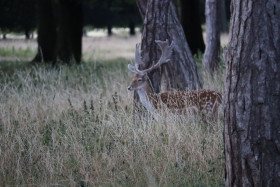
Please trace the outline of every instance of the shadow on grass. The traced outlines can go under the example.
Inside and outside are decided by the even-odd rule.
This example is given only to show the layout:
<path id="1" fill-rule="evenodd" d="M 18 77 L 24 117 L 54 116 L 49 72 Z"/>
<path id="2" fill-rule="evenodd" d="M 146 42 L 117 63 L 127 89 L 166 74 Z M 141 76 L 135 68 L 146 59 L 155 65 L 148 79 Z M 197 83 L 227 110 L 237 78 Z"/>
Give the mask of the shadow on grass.
<path id="1" fill-rule="evenodd" d="M 26 72 L 30 71 L 33 72 L 33 70 L 40 69 L 44 69 L 48 71 L 53 71 L 59 73 L 61 69 L 67 70 L 67 71 L 68 76 L 81 76 L 85 78 L 86 78 L 92 74 L 96 74 L 97 76 L 98 77 L 102 79 L 108 76 L 108 72 L 114 72 L 119 71 L 122 75 L 127 75 L 127 64 L 130 63 L 130 60 L 121 58 L 117 58 L 117 59 L 102 61 L 85 61 L 80 64 L 76 64 L 68 65 L 64 63 L 59 63 L 55 65 L 44 63 L 39 63 L 27 61 L 11 61 L 7 60 L 3 61 L 0 61 L 0 74 L 5 75 L 9 77 L 12 77 L 19 72 Z"/>
<path id="2" fill-rule="evenodd" d="M 27 61 L 23 61 L 5 60 L 4 61 L 0 61 L 0 70 L 2 73 L 9 74 L 13 74 L 14 72 L 23 70 L 27 68 L 31 68 L 33 65 L 33 64 Z"/>

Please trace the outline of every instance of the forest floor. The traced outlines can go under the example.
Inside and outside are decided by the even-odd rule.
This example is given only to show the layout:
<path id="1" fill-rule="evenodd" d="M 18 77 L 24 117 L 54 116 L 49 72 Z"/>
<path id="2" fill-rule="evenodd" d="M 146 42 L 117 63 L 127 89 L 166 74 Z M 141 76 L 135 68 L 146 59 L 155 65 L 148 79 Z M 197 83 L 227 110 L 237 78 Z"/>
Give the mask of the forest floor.
<path id="1" fill-rule="evenodd" d="M 140 42 L 140 35 L 135 36 L 89 37 L 83 38 L 83 65 L 70 67 L 62 65 L 54 69 L 42 64 L 30 66 L 29 61 L 35 56 L 37 45 L 35 40 L 11 39 L 0 41 L 0 180 L 0 186 L 37 186 L 41 185 L 86 186 L 106 185 L 127 186 L 223 186 L 224 174 L 223 138 L 223 118 L 221 113 L 218 121 L 212 121 L 202 116 L 193 114 L 183 115 L 170 114 L 163 111 L 160 119 L 156 120 L 150 117 L 140 120 L 133 120 L 133 94 L 126 89 L 133 75 L 127 71 L 127 63 L 133 63 L 135 43 Z M 223 92 L 223 63 L 214 78 L 210 78 L 203 68 L 200 55 L 196 59 L 205 87 Z"/>
<path id="2" fill-rule="evenodd" d="M 108 60 L 112 59 L 121 58 L 134 59 L 134 52 L 135 44 L 141 41 L 141 37 L 138 31 L 135 37 L 131 37 L 124 31 L 114 31 L 118 33 L 110 37 L 106 37 L 106 32 L 98 30 L 99 31 L 93 31 L 88 33 L 88 37 L 83 37 L 83 57 L 85 61 L 90 60 L 100 60 Z M 4 60 L 15 61 L 27 61 L 32 60 L 33 56 L 35 56 L 37 49 L 37 40 L 33 39 L 25 40 L 23 35 L 8 35 L 9 39 L 5 40 L 0 40 L 0 61 L 6 61 Z M 227 44 L 228 38 L 228 34 L 221 34 L 221 46 L 223 47 Z M 203 37 L 206 41 L 206 36 L 204 31 Z"/>
<path id="3" fill-rule="evenodd" d="M 134 57 L 134 52 L 135 44 L 140 41 L 140 35 L 132 37 L 125 36 L 97 37 L 83 37 L 83 58 L 85 61 L 92 60 L 109 60 L 118 58 L 122 58 L 133 59 Z M 28 40 L 16 38 L 14 39 L 0 40 L 0 61 L 6 61 L 4 60 L 15 61 L 27 61 L 32 60 L 33 56 L 35 56 L 37 49 L 37 39 L 32 39 Z"/>

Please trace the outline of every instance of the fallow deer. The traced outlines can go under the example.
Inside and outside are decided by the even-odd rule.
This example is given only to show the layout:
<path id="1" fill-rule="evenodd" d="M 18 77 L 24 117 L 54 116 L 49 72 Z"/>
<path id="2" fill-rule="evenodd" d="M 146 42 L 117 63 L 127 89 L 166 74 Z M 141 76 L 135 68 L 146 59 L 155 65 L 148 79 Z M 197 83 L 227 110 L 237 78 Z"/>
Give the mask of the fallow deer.
<path id="1" fill-rule="evenodd" d="M 155 42 L 158 44 L 162 52 L 162 54 L 159 60 L 156 64 L 149 68 L 145 70 L 139 70 L 139 66 L 143 63 L 139 50 L 139 44 L 136 45 L 135 58 L 135 67 L 129 64 L 128 67 L 129 70 L 136 74 L 133 79 L 131 84 L 128 88 L 128 90 L 133 91 L 137 91 L 139 97 L 142 104 L 149 112 L 154 113 L 163 104 L 169 109 L 177 111 L 183 111 L 189 109 L 196 112 L 200 112 L 207 113 L 215 119 L 217 119 L 218 113 L 218 109 L 222 101 L 221 94 L 215 91 L 202 89 L 198 90 L 189 91 L 167 92 L 156 94 L 154 93 L 147 74 L 153 70 L 160 67 L 161 65 L 170 61 L 170 57 L 174 46 L 173 41 L 170 46 L 168 40 L 162 41 L 156 40 Z"/>

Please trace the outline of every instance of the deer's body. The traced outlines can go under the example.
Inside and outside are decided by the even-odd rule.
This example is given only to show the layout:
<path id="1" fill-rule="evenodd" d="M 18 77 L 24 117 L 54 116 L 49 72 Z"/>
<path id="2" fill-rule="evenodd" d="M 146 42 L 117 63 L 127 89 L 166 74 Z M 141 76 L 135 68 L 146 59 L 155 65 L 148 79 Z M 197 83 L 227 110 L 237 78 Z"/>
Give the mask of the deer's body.
<path id="1" fill-rule="evenodd" d="M 138 69 L 139 63 L 142 64 L 140 54 L 138 50 L 138 46 L 136 46 L 136 53 L 135 62 L 136 66 L 135 69 L 130 66 L 128 68 L 136 74 L 132 81 L 131 85 L 128 88 L 128 90 L 133 91 L 137 91 L 140 101 L 145 108 L 152 113 L 160 108 L 164 105 L 165 106 L 172 111 L 181 112 L 188 109 L 195 112 L 202 112 L 210 115 L 217 119 L 218 113 L 218 109 L 222 101 L 221 94 L 215 91 L 202 89 L 200 90 L 187 91 L 173 92 L 165 92 L 157 94 L 153 92 L 147 73 L 154 69 L 159 67 L 163 63 L 169 62 L 169 56 L 171 55 L 172 45 L 168 46 L 168 41 L 163 42 L 161 41 L 156 41 L 161 48 L 163 54 L 158 63 L 146 70 L 142 70 L 142 71 Z"/>
<path id="2" fill-rule="evenodd" d="M 221 95 L 218 93 L 214 91 L 210 90 L 206 90 L 202 89 L 204 90 L 197 90 L 185 92 L 167 92 L 161 93 L 159 94 L 160 102 L 161 102 L 171 109 L 183 110 L 187 108 L 191 109 L 194 111 L 200 111 L 211 114 L 216 112 L 218 108 L 217 108 L 221 103 Z M 157 103 L 154 103 L 155 108 L 157 108 Z"/>
<path id="3" fill-rule="evenodd" d="M 188 91 L 168 92 L 158 93 L 160 94 L 153 93 L 152 88 L 149 83 L 147 76 L 136 75 L 133 80 L 130 87 L 127 88 L 130 90 L 134 90 L 138 93 L 140 100 L 142 104 L 148 111 L 153 112 L 159 109 L 163 106 L 165 106 L 172 111 L 181 112 L 185 110 L 189 110 L 195 112 L 200 112 L 212 115 L 217 119 L 219 105 L 222 103 L 222 98 L 221 94 L 215 91 L 203 89 L 199 90 Z"/>

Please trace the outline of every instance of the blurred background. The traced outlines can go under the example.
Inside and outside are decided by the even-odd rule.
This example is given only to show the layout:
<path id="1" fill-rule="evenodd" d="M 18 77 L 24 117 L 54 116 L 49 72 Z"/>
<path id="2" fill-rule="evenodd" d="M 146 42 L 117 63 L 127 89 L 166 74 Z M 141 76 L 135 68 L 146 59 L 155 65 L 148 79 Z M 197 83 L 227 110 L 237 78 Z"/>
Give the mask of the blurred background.
<path id="1" fill-rule="evenodd" d="M 53 62 L 60 58 L 60 62 L 69 63 L 74 60 L 76 62 L 96 60 L 99 58 L 103 59 L 124 58 L 133 59 L 135 43 L 140 41 L 140 37 L 142 25 L 142 20 L 135 0 L 31 0 L 0 0 L 0 32 L 1 36 L 0 45 L 0 61 L 17 60 L 39 62 Z M 193 53 L 204 52 L 205 47 L 205 43 L 199 42 L 199 35 L 201 31 L 197 27 L 202 27 L 203 36 L 205 42 L 205 0 L 173 0 L 186 35 L 187 40 Z M 226 45 L 230 13 L 230 0 L 223 0 L 221 8 L 221 46 Z"/>

